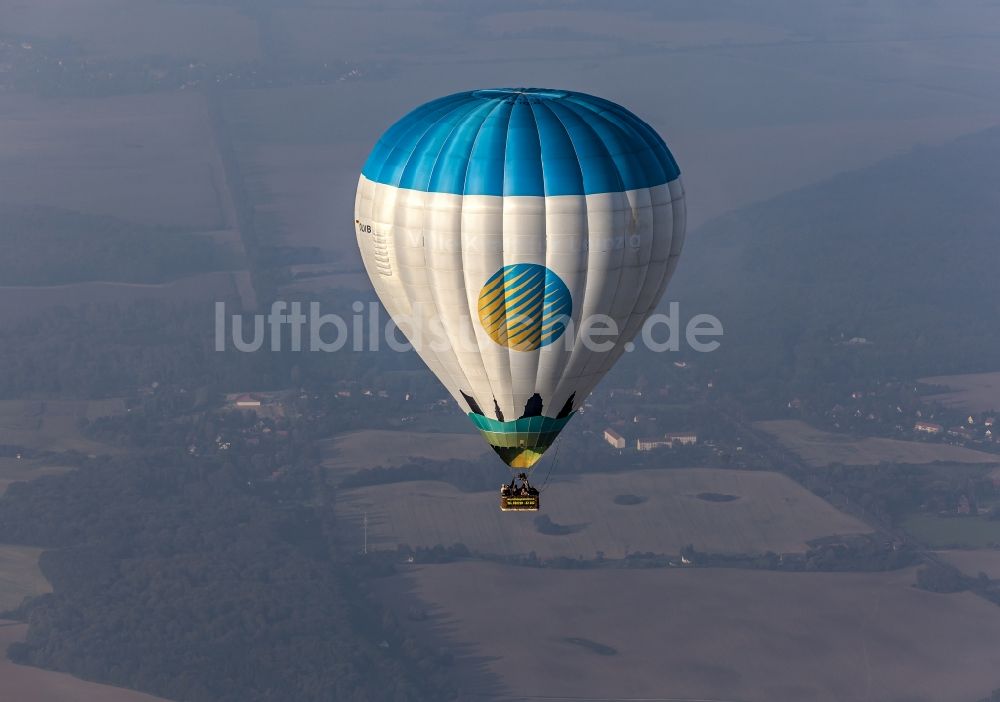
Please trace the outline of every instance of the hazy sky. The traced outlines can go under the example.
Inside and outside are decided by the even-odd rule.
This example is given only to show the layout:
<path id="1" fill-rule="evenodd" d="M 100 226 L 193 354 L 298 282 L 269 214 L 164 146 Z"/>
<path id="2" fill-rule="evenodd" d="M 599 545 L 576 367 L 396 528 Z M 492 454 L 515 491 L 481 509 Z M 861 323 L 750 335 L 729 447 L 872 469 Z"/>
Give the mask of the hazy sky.
<path id="1" fill-rule="evenodd" d="M 284 154 L 263 153 L 272 180 L 283 178 L 274 162 L 287 160 L 287 195 L 296 199 L 297 227 L 318 232 L 338 212 L 351 211 L 357 171 L 380 132 L 412 107 L 449 92 L 480 87 L 515 86 L 561 87 L 599 94 L 622 103 L 657 127 L 673 150 L 685 175 L 691 229 L 722 212 L 874 162 L 920 143 L 938 143 L 994 124 L 1000 114 L 1000 4 L 975 0 L 881 0 L 631 1 L 493 2 L 461 0 L 323 2 L 319 0 L 262 0 L 205 5 L 155 0 L 0 0 L 0 27 L 7 34 L 70 39 L 88 55 L 100 58 L 163 56 L 235 63 L 258 60 L 296 65 L 339 64 L 361 66 L 362 78 L 314 88 L 234 96 L 241 119 L 258 124 L 257 137 Z"/>
<path id="2" fill-rule="evenodd" d="M 768 2 L 557 2 L 469 3 L 463 2 L 385 3 L 396 11 L 374 11 L 368 3 L 353 4 L 356 9 L 289 9 L 276 12 L 275 23 L 294 22 L 299 29 L 294 48 L 302 57 L 351 57 L 382 61 L 392 66 L 388 80 L 351 84 L 342 131 L 368 144 L 378 130 L 411 107 L 434 96 L 472 87 L 515 85 L 566 87 L 607 96 L 628 106 L 659 129 L 679 159 L 689 191 L 692 226 L 720 212 L 875 161 L 920 142 L 935 143 L 996 123 L 1000 109 L 1000 5 L 977 2 Z"/>

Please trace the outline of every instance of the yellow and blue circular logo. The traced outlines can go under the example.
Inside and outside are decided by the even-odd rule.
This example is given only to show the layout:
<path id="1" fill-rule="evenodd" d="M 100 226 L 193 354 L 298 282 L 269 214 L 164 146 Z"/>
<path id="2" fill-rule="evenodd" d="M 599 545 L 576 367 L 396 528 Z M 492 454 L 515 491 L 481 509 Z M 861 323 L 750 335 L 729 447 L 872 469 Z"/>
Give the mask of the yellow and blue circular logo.
<path id="1" fill-rule="evenodd" d="M 566 330 L 566 322 L 572 313 L 572 299 L 568 288 L 558 275 L 543 265 L 526 263 L 505 266 L 492 275 L 482 288 L 478 300 L 479 322 L 496 343 L 517 351 L 533 351 L 556 341 Z"/>

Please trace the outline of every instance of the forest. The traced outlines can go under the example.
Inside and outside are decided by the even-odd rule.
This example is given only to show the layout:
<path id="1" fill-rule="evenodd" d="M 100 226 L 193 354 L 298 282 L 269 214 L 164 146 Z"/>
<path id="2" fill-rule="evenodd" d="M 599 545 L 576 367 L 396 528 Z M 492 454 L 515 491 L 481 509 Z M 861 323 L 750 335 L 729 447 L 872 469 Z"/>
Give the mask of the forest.
<path id="1" fill-rule="evenodd" d="M 41 565 L 55 592 L 27 602 L 10 615 L 30 622 L 28 640 L 10 647 L 11 660 L 150 692 L 185 702 L 311 700 L 452 699 L 447 656 L 406 638 L 367 593 L 365 571 L 336 547 L 337 526 L 332 511 L 287 500 L 250 486 L 249 469 L 163 451 L 141 457 L 95 460 L 66 475 L 14 485 L 0 501 L 0 541 L 46 547 Z"/>

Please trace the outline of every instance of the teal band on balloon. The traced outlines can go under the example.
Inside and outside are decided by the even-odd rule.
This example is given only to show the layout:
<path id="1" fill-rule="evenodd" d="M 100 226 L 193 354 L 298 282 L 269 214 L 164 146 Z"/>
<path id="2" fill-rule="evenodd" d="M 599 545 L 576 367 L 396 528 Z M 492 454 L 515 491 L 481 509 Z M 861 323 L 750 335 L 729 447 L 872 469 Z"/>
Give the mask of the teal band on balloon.
<path id="1" fill-rule="evenodd" d="M 525 417 L 510 421 L 501 421 L 470 412 L 468 415 L 479 430 L 488 433 L 501 435 L 533 433 L 557 433 L 561 431 L 572 417 L 575 412 L 561 418 L 553 418 L 542 416 Z"/>
<path id="2" fill-rule="evenodd" d="M 530 468 L 553 443 L 558 435 L 575 413 L 559 418 L 553 418 L 542 416 L 525 417 L 510 421 L 500 421 L 470 412 L 469 417 L 481 432 L 486 440 L 502 459 L 512 468 L 523 469 Z"/>

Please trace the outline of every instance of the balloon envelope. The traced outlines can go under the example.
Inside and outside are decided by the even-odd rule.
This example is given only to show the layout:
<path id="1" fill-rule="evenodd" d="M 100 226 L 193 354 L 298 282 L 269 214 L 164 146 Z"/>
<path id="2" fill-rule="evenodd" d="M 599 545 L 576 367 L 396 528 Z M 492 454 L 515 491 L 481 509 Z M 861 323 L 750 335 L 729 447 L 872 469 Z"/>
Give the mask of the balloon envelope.
<path id="1" fill-rule="evenodd" d="M 674 270 L 683 245 L 685 217 L 683 189 L 677 164 L 659 134 L 633 114 L 608 100 L 569 91 L 533 89 L 495 89 L 458 93 L 419 106 L 387 130 L 376 144 L 362 170 L 356 195 L 355 222 L 362 258 L 379 298 L 416 350 L 501 457 L 511 468 L 530 468 L 546 450 L 657 305 Z"/>

